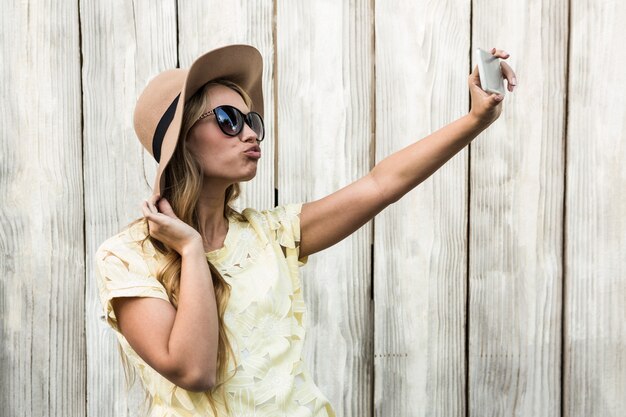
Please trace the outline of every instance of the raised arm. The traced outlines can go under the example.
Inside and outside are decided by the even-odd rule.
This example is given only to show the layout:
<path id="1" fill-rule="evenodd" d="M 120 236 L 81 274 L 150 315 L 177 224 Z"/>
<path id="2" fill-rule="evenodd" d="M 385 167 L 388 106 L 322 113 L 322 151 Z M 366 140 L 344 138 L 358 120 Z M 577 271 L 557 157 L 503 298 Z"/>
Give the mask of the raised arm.
<path id="1" fill-rule="evenodd" d="M 351 184 L 319 200 L 303 204 L 300 216 L 301 232 L 300 254 L 301 258 L 322 250 L 335 244 L 354 232 L 390 204 L 395 202 L 426 179 L 463 148 L 499 117 L 502 107 L 498 95 L 486 93 L 481 87 L 477 67 L 468 78 L 471 97 L 471 111 L 466 115 L 447 125 L 426 137 L 398 151 L 379 162 L 368 174 Z M 507 78 L 509 91 L 513 91 L 516 81 L 514 72 L 506 63 L 502 62 L 503 75 Z M 496 56 L 506 59 L 509 54 L 494 48 L 491 52 Z"/>
<path id="2" fill-rule="evenodd" d="M 456 154 L 465 147 L 484 130 L 484 126 L 475 119 L 472 115 L 468 114 L 447 125 L 419 141 L 408 146 L 384 159 L 372 169 L 370 175 L 373 175 L 383 191 L 386 200 L 388 204 L 395 202 L 430 176 Z"/>
<path id="3" fill-rule="evenodd" d="M 397 201 L 405 194 L 427 178 L 482 131 L 482 127 L 469 114 L 417 142 L 387 157 L 380 162 L 365 176 L 332 194 L 316 201 L 304 203 L 300 215 L 301 233 L 300 254 L 301 258 L 329 247 L 335 244 L 354 232 L 390 204 Z"/>
<path id="4" fill-rule="evenodd" d="M 477 66 L 467 80 L 471 96 L 471 109 L 469 113 L 419 141 L 386 158 L 373 168 L 371 174 L 376 177 L 376 181 L 381 187 L 389 203 L 395 202 L 431 175 L 453 156 L 461 150 L 500 116 L 502 109 L 502 101 L 504 97 L 496 94 L 490 94 L 482 90 Z M 516 81 L 515 73 L 506 63 L 502 62 L 502 71 L 507 80 L 509 91 L 513 91 Z M 506 59 L 509 55 L 505 52 L 494 48 L 491 53 L 498 57 Z"/>

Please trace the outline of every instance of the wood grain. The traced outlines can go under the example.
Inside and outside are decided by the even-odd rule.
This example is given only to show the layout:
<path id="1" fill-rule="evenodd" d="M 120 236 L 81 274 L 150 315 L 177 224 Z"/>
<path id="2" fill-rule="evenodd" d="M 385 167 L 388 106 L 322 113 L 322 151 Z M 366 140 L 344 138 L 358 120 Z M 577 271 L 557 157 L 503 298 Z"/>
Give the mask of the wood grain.
<path id="1" fill-rule="evenodd" d="M 570 51 L 566 170 L 566 234 L 565 257 L 566 278 L 563 392 L 563 417 L 588 417 L 623 416 L 626 409 L 626 136 L 626 97 L 623 87 L 626 83 L 626 50 L 621 46 L 626 40 L 626 6 L 622 2 L 598 1 L 572 2 Z"/>
<path id="2" fill-rule="evenodd" d="M 465 327 L 466 323 L 467 210 L 468 192 L 467 179 L 468 151 L 464 149 L 451 159 L 438 171 L 376 217 L 374 241 L 375 351 L 374 363 L 376 384 L 374 392 L 375 416 L 424 416 L 461 417 L 466 415 Z M 470 21 L 470 3 L 464 0 L 439 2 L 376 2 L 376 162 L 417 141 L 462 116 L 469 110 L 467 80 Z"/>
<path id="3" fill-rule="evenodd" d="M 0 262 L 0 414 L 4 416 L 84 416 L 85 399 L 84 291 L 83 192 L 81 145 L 81 120 L 79 28 L 77 2 L 41 3 L 9 1 L 4 4 L 0 19 L 2 28 L 0 78 L 1 105 L 0 110 L 0 194 L 2 198 L 0 240 L 1 255 Z"/>
<path id="4" fill-rule="evenodd" d="M 373 64 L 372 11 L 370 1 L 342 2 L 277 1 L 277 48 L 278 156 L 278 177 L 279 203 L 313 201 L 324 197 L 369 173 L 372 132 Z M 370 296 L 370 269 L 371 221 L 349 237 L 327 250 L 311 255 L 308 263 L 302 270 L 303 292 L 308 311 L 308 325 L 303 356 L 314 380 L 339 416 L 371 416 L 373 311 Z"/>
<path id="5" fill-rule="evenodd" d="M 470 187 L 469 402 L 469 415 L 528 416 L 560 416 L 561 378 L 563 213 L 565 108 L 567 63 L 567 5 L 565 1 L 538 5 L 493 2 L 474 2 L 472 28 L 472 50 L 479 47 L 489 50 L 493 47 L 506 50 L 512 57 L 505 61 L 516 70 L 519 80 L 517 91 L 507 94 L 503 106 L 503 116 L 471 145 Z M 477 64 L 472 54 L 472 66 Z"/>
<path id="6" fill-rule="evenodd" d="M 136 415 L 143 400 L 140 378 L 127 395 L 124 373 L 114 331 L 98 318 L 103 315 L 96 284 L 94 255 L 99 245 L 131 221 L 141 216 L 141 201 L 150 196 L 157 165 L 151 155 L 145 151 L 134 132 L 132 120 L 136 100 L 149 80 L 163 70 L 175 67 L 177 62 L 176 39 L 177 26 L 175 1 L 153 3 L 148 1 L 128 2 L 121 1 L 101 2 L 88 0 L 80 3 L 82 42 L 82 57 L 85 183 L 85 225 L 87 280 L 85 296 L 86 336 L 88 361 L 87 396 L 87 416 L 118 417 Z"/>

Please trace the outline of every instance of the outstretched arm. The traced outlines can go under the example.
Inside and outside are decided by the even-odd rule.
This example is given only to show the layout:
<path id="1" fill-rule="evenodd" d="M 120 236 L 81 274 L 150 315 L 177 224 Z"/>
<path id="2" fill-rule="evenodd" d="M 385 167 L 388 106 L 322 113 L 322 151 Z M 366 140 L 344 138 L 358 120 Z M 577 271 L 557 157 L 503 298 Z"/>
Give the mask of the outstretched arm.
<path id="1" fill-rule="evenodd" d="M 419 141 L 408 146 L 382 160 L 371 170 L 370 175 L 374 176 L 384 195 L 385 201 L 389 204 L 395 202 L 430 176 L 481 133 L 486 128 L 472 116 L 468 114 L 447 125 Z"/>
<path id="2" fill-rule="evenodd" d="M 379 163 L 371 172 L 383 191 L 386 200 L 391 203 L 396 201 L 431 175 L 453 156 L 462 149 L 500 116 L 502 109 L 502 101 L 504 97 L 496 94 L 489 94 L 481 89 L 477 66 L 467 80 L 471 95 L 471 110 L 468 114 L 419 141 L 390 156 Z M 516 84 L 515 74 L 509 65 L 502 61 L 501 65 L 503 74 L 507 80 L 508 90 L 512 92 Z M 506 59 L 510 56 L 504 51 L 493 48 L 492 54 L 497 57 Z"/>
<path id="3" fill-rule="evenodd" d="M 480 86 L 477 67 L 468 79 L 471 94 L 472 108 L 468 114 L 436 131 L 428 136 L 398 151 L 379 162 L 368 174 L 349 185 L 319 200 L 303 204 L 300 216 L 301 231 L 300 258 L 304 257 L 330 247 L 354 232 L 390 204 L 396 201 L 426 179 L 463 148 L 500 116 L 502 100 L 498 100 L 497 95 L 484 92 Z M 508 82 L 508 88 L 511 92 L 515 83 L 515 74 L 509 66 L 502 62 L 503 73 Z M 506 59 L 509 55 L 502 51 L 492 50 L 493 55 Z"/>

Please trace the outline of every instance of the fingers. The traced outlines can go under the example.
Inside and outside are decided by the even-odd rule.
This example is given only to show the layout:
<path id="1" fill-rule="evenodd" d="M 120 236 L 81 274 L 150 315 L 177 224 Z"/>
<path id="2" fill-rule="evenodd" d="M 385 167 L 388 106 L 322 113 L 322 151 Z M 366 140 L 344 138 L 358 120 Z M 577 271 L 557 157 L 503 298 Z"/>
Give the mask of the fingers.
<path id="1" fill-rule="evenodd" d="M 147 218 L 148 217 L 152 214 L 150 208 L 149 208 L 147 200 L 143 200 L 142 204 L 141 206 L 143 215 Z"/>
<path id="2" fill-rule="evenodd" d="M 142 201 L 142 211 L 145 218 L 152 221 L 156 221 L 158 218 L 159 211 L 147 200 Z"/>
<path id="3" fill-rule="evenodd" d="M 142 206 L 142 210 L 145 217 L 152 221 L 157 221 L 165 219 L 163 216 L 157 216 L 159 215 L 163 215 L 177 219 L 179 219 L 174 212 L 171 205 L 165 198 L 158 195 L 153 195 L 148 199 L 143 201 Z"/>
<path id="4" fill-rule="evenodd" d="M 160 213 L 153 199 L 148 199 L 147 202 L 149 208 L 151 212 L 151 213 L 156 214 Z"/>
<path id="5" fill-rule="evenodd" d="M 510 55 L 505 51 L 500 49 L 492 48 L 490 52 L 495 56 L 503 59 L 507 59 Z"/>
<path id="6" fill-rule="evenodd" d="M 490 100 L 492 100 L 492 105 L 494 105 L 494 106 L 499 104 L 503 101 L 504 97 L 503 95 L 497 94 L 493 94 L 490 96 Z"/>
<path id="7" fill-rule="evenodd" d="M 515 73 L 511 67 L 505 62 L 501 62 L 501 67 L 503 75 L 507 80 L 508 87 L 507 87 L 511 93 L 517 84 L 516 76 Z"/>
<path id="8" fill-rule="evenodd" d="M 507 89 L 511 92 L 513 92 L 517 82 L 516 78 L 515 73 L 511 67 L 505 62 L 501 61 L 501 68 L 503 75 L 507 80 Z M 504 59 L 511 57 L 509 53 L 503 50 L 495 48 L 491 48 L 491 53 L 495 56 Z"/>
<path id="9" fill-rule="evenodd" d="M 471 75 L 473 78 L 477 78 L 478 76 L 478 66 L 476 65 L 473 70 L 471 74 Z"/>
<path id="10" fill-rule="evenodd" d="M 480 81 L 478 69 L 478 68 L 477 64 L 470 75 L 469 79 L 470 83 L 480 87 L 481 86 Z"/>
<path id="11" fill-rule="evenodd" d="M 167 200 L 166 198 L 162 198 L 158 201 L 157 206 L 160 212 L 166 215 L 174 218 L 178 218 L 174 212 L 170 204 Z"/>
<path id="12" fill-rule="evenodd" d="M 157 195 L 153 195 L 148 199 L 143 201 L 142 206 L 142 211 L 145 217 L 153 221 L 157 218 L 156 215 L 159 214 L 159 211 L 155 204 L 160 197 L 158 194 Z"/>
<path id="13" fill-rule="evenodd" d="M 481 96 L 487 98 L 490 94 L 483 90 L 480 80 L 478 70 L 478 66 L 475 66 L 473 71 L 470 76 L 468 82 L 470 89 Z"/>

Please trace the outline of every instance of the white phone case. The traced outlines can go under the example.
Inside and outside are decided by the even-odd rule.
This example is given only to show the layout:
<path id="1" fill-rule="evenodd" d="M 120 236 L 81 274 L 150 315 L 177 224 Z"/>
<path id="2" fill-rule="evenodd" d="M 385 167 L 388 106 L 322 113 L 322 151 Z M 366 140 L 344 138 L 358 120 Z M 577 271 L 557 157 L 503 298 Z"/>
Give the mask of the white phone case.
<path id="1" fill-rule="evenodd" d="M 504 86 L 504 80 L 501 69 L 499 58 L 480 48 L 476 48 L 476 58 L 479 74 L 480 82 L 483 90 L 489 93 L 495 93 L 504 96 L 506 93 Z"/>

